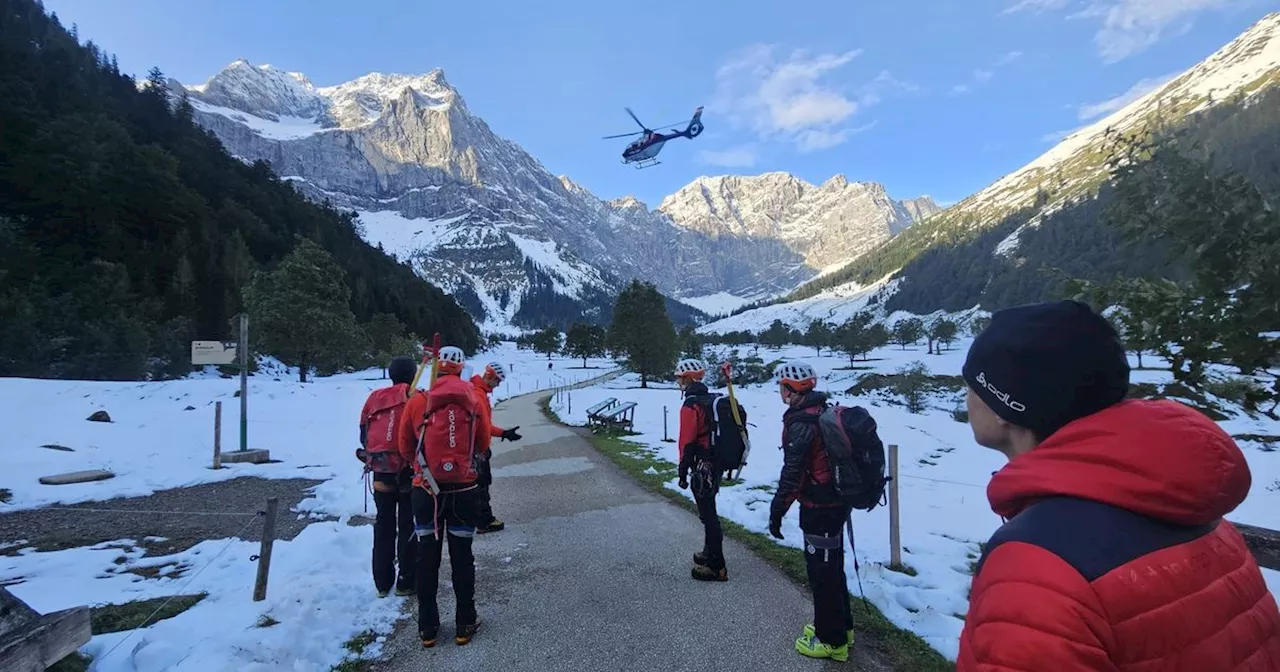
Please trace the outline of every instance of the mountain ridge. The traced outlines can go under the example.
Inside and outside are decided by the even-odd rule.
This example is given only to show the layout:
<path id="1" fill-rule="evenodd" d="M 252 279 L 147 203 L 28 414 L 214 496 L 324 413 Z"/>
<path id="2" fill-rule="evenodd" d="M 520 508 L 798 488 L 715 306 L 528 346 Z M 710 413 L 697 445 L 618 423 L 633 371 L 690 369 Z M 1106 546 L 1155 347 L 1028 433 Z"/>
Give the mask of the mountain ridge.
<path id="1" fill-rule="evenodd" d="M 724 293 L 751 300 L 787 293 L 822 270 L 813 263 L 856 253 L 910 226 L 916 214 L 885 195 L 851 207 L 836 218 L 845 228 L 833 243 L 800 252 L 793 239 L 753 235 L 711 236 L 689 222 L 706 220 L 706 212 L 673 206 L 651 209 L 631 196 L 604 201 L 566 176 L 554 176 L 517 144 L 494 133 L 467 105 L 439 67 L 421 75 L 372 73 L 332 86 L 316 87 L 303 74 L 249 63 L 241 58 L 199 85 L 169 84 L 174 91 L 186 91 L 198 122 L 213 131 L 232 153 L 246 161 L 263 160 L 308 197 L 360 213 L 363 221 L 378 212 L 396 212 L 424 234 L 408 235 L 390 229 L 387 217 L 366 228 L 373 242 L 413 262 L 420 273 L 454 292 L 486 329 L 503 330 L 513 325 L 531 328 L 568 319 L 571 313 L 603 314 L 600 301 L 634 277 L 653 282 L 675 300 Z M 524 297 L 542 286 L 577 305 L 549 313 L 524 309 Z M 553 276 L 582 278 L 597 291 L 575 294 L 535 276 L 531 267 Z M 827 189 L 827 198 L 840 201 L 839 191 L 851 184 L 841 175 L 809 190 Z M 484 245 L 495 262 L 486 268 L 473 245 Z M 799 214 L 811 229 L 819 218 L 810 210 Z M 844 195 L 850 200 L 876 190 L 860 187 Z M 760 194 L 735 194 L 731 197 L 760 200 Z M 532 245 L 521 241 L 534 241 L 544 254 L 531 254 Z"/>

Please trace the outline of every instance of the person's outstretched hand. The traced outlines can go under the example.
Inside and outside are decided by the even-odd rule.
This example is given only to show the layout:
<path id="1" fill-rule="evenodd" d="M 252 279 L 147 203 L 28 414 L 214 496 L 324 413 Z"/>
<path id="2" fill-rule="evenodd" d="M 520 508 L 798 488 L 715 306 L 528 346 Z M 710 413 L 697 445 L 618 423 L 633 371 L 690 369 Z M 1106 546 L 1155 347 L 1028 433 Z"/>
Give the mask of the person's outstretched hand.
<path id="1" fill-rule="evenodd" d="M 514 441 L 520 440 L 523 437 L 515 431 L 520 426 L 515 426 L 504 431 L 501 438 L 505 440 Z"/>

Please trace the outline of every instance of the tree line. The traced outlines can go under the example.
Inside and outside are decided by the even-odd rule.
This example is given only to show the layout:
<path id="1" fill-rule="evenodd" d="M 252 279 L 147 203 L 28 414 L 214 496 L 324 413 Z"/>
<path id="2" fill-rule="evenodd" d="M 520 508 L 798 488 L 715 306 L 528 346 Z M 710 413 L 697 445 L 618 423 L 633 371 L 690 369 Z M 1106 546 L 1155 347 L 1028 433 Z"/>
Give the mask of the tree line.
<path id="1" fill-rule="evenodd" d="M 186 96 L 170 96 L 163 73 L 153 68 L 143 87 L 92 41 L 81 43 L 35 0 L 0 0 L 0 324 L 0 375 L 94 379 L 135 379 L 186 375 L 190 370 L 190 340 L 234 340 L 238 313 L 256 313 L 263 341 L 254 346 L 276 348 L 294 363 L 325 365 L 357 362 L 389 347 L 387 333 L 403 339 L 435 333 L 470 350 L 480 345 L 476 325 L 452 298 L 359 236 L 355 214 L 308 201 L 261 162 L 248 165 L 228 154 L 213 135 L 196 125 Z M 308 281 L 335 291 L 317 323 L 266 299 L 283 281 L 298 277 L 304 267 L 329 274 Z M 321 352 L 269 336 L 273 319 L 296 333 L 342 334 L 349 352 Z M 288 272 L 285 259 L 299 252 Z M 329 255 L 323 262 L 311 246 Z"/>

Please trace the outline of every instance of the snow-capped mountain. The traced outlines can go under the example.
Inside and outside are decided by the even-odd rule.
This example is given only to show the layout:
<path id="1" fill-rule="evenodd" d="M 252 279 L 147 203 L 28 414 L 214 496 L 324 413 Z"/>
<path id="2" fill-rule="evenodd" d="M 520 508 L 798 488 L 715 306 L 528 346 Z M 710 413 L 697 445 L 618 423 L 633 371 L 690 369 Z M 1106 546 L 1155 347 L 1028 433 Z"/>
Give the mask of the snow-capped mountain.
<path id="1" fill-rule="evenodd" d="M 437 69 L 423 75 L 371 74 L 337 86 L 315 87 L 304 75 L 237 60 L 200 86 L 169 85 L 175 91 L 185 88 L 198 122 L 213 131 L 232 154 L 246 161 L 264 160 L 308 197 L 359 212 L 367 240 L 412 263 L 427 278 L 454 294 L 487 331 L 536 326 L 581 316 L 603 316 L 617 291 L 633 277 L 652 281 L 667 295 L 710 307 L 707 297 L 728 296 L 729 305 L 781 295 L 818 274 L 825 266 L 847 260 L 908 226 L 917 212 L 937 207 L 930 202 L 915 211 L 889 198 L 878 184 L 850 183 L 840 175 L 817 188 L 783 173 L 750 178 L 701 178 L 652 210 L 632 197 L 603 201 L 567 178 L 554 176 L 515 143 L 495 135 Z M 749 227 L 730 226 L 744 217 Z"/>
<path id="2" fill-rule="evenodd" d="M 996 246 L 995 253 L 1015 265 L 1022 263 L 1018 253 L 1019 236 L 1040 225 L 1044 217 L 1082 199 L 1093 198 L 1107 175 L 1106 161 L 1111 157 L 1107 132 L 1133 133 L 1155 123 L 1174 124 L 1208 108 L 1228 101 L 1245 102 L 1268 87 L 1280 84 L 1280 12 L 1267 15 L 1234 40 L 1162 86 L 1108 116 L 1072 133 L 1037 159 L 929 219 L 906 235 L 894 240 L 875 253 L 892 252 L 895 258 L 911 258 L 905 249 L 890 249 L 909 245 L 915 253 L 944 241 L 963 238 L 955 234 L 956 229 L 987 230 L 1018 209 L 1033 208 L 1033 217 Z M 855 281 L 836 285 L 848 275 L 842 272 L 818 280 L 798 293 L 806 297 L 785 310 L 780 304 L 742 313 L 729 319 L 703 326 L 705 330 L 716 332 L 746 328 L 765 329 L 778 313 L 797 314 L 805 307 L 842 314 L 837 305 L 856 296 L 860 301 L 872 291 L 882 300 L 894 292 L 896 284 L 864 286 Z"/>
<path id="3" fill-rule="evenodd" d="M 845 263 L 900 232 L 921 216 L 940 210 L 928 197 L 917 199 L 914 209 L 890 198 L 882 185 L 875 183 L 849 182 L 844 175 L 836 175 L 817 187 L 785 172 L 772 172 L 756 176 L 724 176 L 700 178 L 663 200 L 658 209 L 681 227 L 716 238 L 733 237 L 777 240 L 803 255 L 806 266 L 820 270 L 835 264 Z"/>

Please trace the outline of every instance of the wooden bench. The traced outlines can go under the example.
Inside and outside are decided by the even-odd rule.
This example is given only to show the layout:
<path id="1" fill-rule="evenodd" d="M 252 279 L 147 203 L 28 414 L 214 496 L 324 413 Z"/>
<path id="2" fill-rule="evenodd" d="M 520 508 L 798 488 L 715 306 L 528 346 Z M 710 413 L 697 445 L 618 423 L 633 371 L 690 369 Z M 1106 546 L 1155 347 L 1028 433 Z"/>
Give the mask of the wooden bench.
<path id="1" fill-rule="evenodd" d="M 77 650 L 92 639 L 89 607 L 83 606 L 42 615 L 12 594 L 5 587 L 0 587 L 0 669 L 10 672 L 40 672 Z"/>
<path id="2" fill-rule="evenodd" d="M 627 402 L 611 407 L 596 414 L 597 422 L 596 427 L 619 428 L 632 431 L 634 423 L 634 411 L 637 406 L 636 402 Z"/>
<path id="3" fill-rule="evenodd" d="M 594 405 L 587 409 L 586 413 L 588 425 L 593 427 L 601 423 L 599 415 L 611 408 L 616 406 L 618 402 L 616 398 L 608 398 Z"/>

